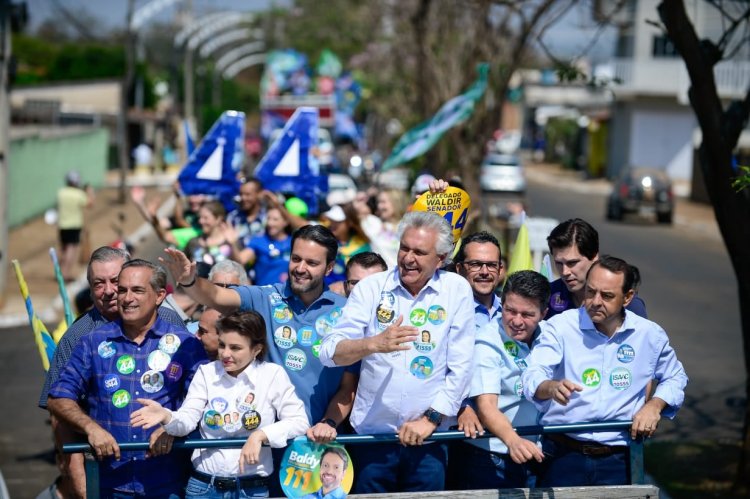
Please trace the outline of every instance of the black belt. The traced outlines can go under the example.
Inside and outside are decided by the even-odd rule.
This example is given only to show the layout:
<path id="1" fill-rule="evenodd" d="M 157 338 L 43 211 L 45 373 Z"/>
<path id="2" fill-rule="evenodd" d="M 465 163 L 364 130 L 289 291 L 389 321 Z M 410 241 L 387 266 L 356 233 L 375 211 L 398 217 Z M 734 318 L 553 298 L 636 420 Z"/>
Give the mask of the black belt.
<path id="1" fill-rule="evenodd" d="M 575 439 L 563 434 L 548 434 L 544 437 L 566 448 L 587 456 L 604 457 L 626 452 L 628 448 L 627 446 L 610 446 L 594 442 L 586 442 Z"/>
<path id="2" fill-rule="evenodd" d="M 268 477 L 255 476 L 249 477 L 220 477 L 204 473 L 197 470 L 193 470 L 191 476 L 202 482 L 210 484 L 212 483 L 215 488 L 220 491 L 224 491 L 237 490 L 238 486 L 242 488 L 263 487 L 268 487 Z"/>

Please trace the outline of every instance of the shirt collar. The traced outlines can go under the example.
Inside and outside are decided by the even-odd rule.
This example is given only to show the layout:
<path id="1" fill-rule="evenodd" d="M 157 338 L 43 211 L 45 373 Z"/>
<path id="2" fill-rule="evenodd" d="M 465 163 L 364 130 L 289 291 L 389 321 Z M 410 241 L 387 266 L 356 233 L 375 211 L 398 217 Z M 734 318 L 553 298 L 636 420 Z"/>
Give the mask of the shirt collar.
<path id="1" fill-rule="evenodd" d="M 392 291 L 398 288 L 403 289 L 405 293 L 411 296 L 411 294 L 403 285 L 400 280 L 398 269 L 398 265 L 389 271 L 390 272 L 385 283 L 384 290 L 388 291 Z M 422 293 L 424 289 L 430 289 L 439 292 L 441 289 L 443 280 L 440 278 L 446 272 L 442 270 L 437 270 L 434 275 L 430 278 L 424 286 L 419 292 L 418 295 Z"/>
<path id="2" fill-rule="evenodd" d="M 325 300 L 331 303 L 335 303 L 335 297 L 340 296 L 330 291 L 328 286 L 324 282 L 323 292 L 309 305 L 311 306 L 321 300 Z M 281 293 L 283 300 L 288 303 L 292 300 L 295 300 L 302 304 L 300 298 L 295 294 L 291 288 L 290 282 L 287 281 Z"/>
<path id="3" fill-rule="evenodd" d="M 170 332 L 166 330 L 166 326 L 160 317 L 157 314 L 156 320 L 146 334 L 147 338 L 151 334 L 159 338 Z M 118 325 L 117 327 L 110 330 L 108 336 L 111 338 L 121 337 L 126 340 L 131 341 L 124 334 L 122 319 L 120 317 L 111 323 Z"/>
<path id="4" fill-rule="evenodd" d="M 497 295 L 493 293 L 493 301 L 491 307 L 489 310 L 481 303 L 475 300 L 475 311 L 485 312 L 492 318 L 496 313 L 500 311 L 501 305 L 500 299 Z"/>
<path id="5" fill-rule="evenodd" d="M 582 306 L 578 309 L 579 313 L 579 324 L 581 331 L 589 330 L 606 337 L 604 333 L 600 332 L 593 323 L 584 306 Z M 612 337 L 620 333 L 632 330 L 634 330 L 633 317 L 633 313 L 623 308 L 625 315 L 623 322 L 615 332 Z"/>

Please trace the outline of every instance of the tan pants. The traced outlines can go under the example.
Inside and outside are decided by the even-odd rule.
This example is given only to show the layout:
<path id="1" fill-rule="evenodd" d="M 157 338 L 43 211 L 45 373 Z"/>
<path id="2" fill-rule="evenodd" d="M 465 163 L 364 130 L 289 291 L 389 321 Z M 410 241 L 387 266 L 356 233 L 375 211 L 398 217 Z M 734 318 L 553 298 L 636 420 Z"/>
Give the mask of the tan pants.
<path id="1" fill-rule="evenodd" d="M 50 415 L 56 450 L 56 461 L 60 474 L 61 478 L 58 485 L 58 495 L 65 499 L 71 498 L 80 499 L 85 499 L 86 495 L 86 480 L 84 462 L 84 456 L 82 453 L 70 454 L 64 454 L 62 450 L 63 444 L 85 441 L 85 437 L 81 434 L 76 432 L 65 423 L 59 420 L 55 416 Z"/>

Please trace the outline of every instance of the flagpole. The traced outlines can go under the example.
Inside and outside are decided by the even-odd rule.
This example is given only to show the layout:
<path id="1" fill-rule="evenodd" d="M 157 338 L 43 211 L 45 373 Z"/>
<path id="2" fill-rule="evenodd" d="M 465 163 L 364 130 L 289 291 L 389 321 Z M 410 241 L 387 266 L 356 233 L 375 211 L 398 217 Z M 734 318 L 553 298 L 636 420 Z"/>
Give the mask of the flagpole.
<path id="1" fill-rule="evenodd" d="M 62 300 L 64 311 L 66 326 L 70 327 L 74 320 L 69 299 L 67 292 L 56 252 L 55 247 L 50 247 L 49 251 L 58 285 L 60 295 Z"/>
<path id="2" fill-rule="evenodd" d="M 13 259 L 12 262 L 19 285 L 21 294 L 24 298 L 27 312 L 34 336 L 45 372 L 48 371 L 56 346 L 52 337 L 47 330 L 45 326 L 34 311 L 32 302 L 29 294 L 27 285 L 21 270 L 18 260 Z"/>

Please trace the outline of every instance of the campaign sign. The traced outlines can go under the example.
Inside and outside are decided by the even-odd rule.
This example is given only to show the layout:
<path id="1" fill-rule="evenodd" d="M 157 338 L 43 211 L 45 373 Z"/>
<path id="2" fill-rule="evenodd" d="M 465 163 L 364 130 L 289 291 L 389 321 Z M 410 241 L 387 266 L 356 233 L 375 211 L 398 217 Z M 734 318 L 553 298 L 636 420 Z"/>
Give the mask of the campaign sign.
<path id="1" fill-rule="evenodd" d="M 337 498 L 346 497 L 352 486 L 354 473 L 350 457 L 342 445 L 334 444 L 317 444 L 310 441 L 305 437 L 300 437 L 289 446 L 285 452 L 279 472 L 279 476 L 282 489 L 286 496 L 292 498 L 305 498 L 324 497 Z"/>
<path id="2" fill-rule="evenodd" d="M 412 208 L 412 211 L 421 211 L 434 212 L 444 217 L 449 223 L 453 231 L 453 239 L 455 245 L 461 238 L 462 232 L 467 222 L 471 201 L 469 194 L 460 188 L 454 187 L 449 187 L 443 192 L 433 194 L 428 191 L 423 194 L 417 199 Z"/>

